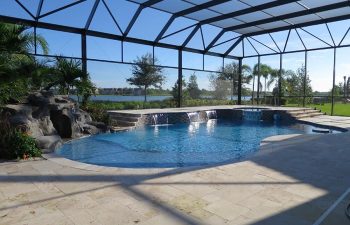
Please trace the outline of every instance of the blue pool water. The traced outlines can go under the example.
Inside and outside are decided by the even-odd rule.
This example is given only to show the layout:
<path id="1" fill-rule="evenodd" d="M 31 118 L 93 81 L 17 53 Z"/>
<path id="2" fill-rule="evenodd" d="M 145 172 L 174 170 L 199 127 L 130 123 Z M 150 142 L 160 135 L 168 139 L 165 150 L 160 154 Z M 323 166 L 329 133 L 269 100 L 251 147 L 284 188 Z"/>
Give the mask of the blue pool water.
<path id="1" fill-rule="evenodd" d="M 285 125 L 263 122 L 253 122 L 210 120 L 206 123 L 199 123 L 168 125 L 154 126 L 147 126 L 130 131 L 124 132 L 97 135 L 72 141 L 67 143 L 61 148 L 57 150 L 57 154 L 70 159 L 91 164 L 116 167 L 141 168 L 154 168 L 195 166 L 230 162 L 239 160 L 253 154 L 257 151 L 262 139 L 274 135 L 312 133 L 313 126 L 303 124 Z"/>

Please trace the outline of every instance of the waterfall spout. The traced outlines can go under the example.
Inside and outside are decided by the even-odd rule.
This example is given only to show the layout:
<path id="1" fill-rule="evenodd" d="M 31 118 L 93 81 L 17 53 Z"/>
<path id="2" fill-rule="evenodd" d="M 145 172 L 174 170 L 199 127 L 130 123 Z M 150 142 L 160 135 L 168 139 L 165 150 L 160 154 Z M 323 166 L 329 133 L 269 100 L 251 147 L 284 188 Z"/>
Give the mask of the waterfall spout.
<path id="1" fill-rule="evenodd" d="M 152 114 L 152 121 L 153 125 L 160 125 L 169 124 L 168 118 L 168 114 L 164 113 L 159 113 L 157 114 Z"/>
<path id="2" fill-rule="evenodd" d="M 262 116 L 262 112 L 261 109 L 244 109 L 243 112 L 243 120 L 248 121 L 260 121 Z"/>
<path id="3" fill-rule="evenodd" d="M 204 112 L 206 112 L 207 120 L 213 119 L 217 119 L 217 115 L 216 110 L 211 110 L 207 111 Z"/>
<path id="4" fill-rule="evenodd" d="M 200 120 L 199 113 L 197 112 L 188 112 L 187 114 L 190 122 L 200 122 Z"/>

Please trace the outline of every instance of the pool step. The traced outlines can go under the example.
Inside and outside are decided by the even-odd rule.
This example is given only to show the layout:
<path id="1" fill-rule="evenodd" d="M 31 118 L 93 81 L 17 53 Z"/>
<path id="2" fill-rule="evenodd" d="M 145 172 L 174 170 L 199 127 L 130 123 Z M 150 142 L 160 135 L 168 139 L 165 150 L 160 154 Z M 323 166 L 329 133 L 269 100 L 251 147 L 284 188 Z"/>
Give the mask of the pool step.
<path id="1" fill-rule="evenodd" d="M 139 121 L 142 115 L 140 114 L 124 113 L 109 111 L 108 113 L 110 117 L 111 123 L 113 126 L 120 127 L 135 127 Z"/>
<path id="2" fill-rule="evenodd" d="M 320 110 L 310 109 L 301 109 L 299 110 L 289 110 L 288 113 L 292 115 L 301 114 L 309 113 L 320 112 Z"/>
<path id="3" fill-rule="evenodd" d="M 118 116 L 110 115 L 110 118 L 118 121 L 122 121 L 133 122 L 138 122 L 139 118 L 137 117 L 122 116 Z"/>
<path id="4" fill-rule="evenodd" d="M 307 108 L 304 109 L 293 110 L 289 110 L 287 113 L 293 118 L 297 119 L 311 117 L 320 116 L 325 114 L 323 113 L 319 110 Z"/>
<path id="5" fill-rule="evenodd" d="M 110 116 L 129 117 L 139 118 L 143 115 L 140 114 L 126 113 L 115 112 L 111 111 L 107 111 L 107 112 Z"/>
<path id="6" fill-rule="evenodd" d="M 296 116 L 295 117 L 295 118 L 300 119 L 301 118 L 314 117 L 324 115 L 324 113 L 318 112 L 314 112 L 316 113 L 301 114 L 300 114 Z"/>

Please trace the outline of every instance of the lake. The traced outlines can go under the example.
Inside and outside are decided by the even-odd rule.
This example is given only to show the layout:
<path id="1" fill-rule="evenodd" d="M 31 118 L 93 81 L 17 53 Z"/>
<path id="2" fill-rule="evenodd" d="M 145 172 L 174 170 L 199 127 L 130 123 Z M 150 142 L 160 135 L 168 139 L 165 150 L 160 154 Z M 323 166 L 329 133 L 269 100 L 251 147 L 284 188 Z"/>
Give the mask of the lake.
<path id="1" fill-rule="evenodd" d="M 129 96 L 111 95 L 98 95 L 94 96 L 91 96 L 90 99 L 92 101 L 101 101 L 120 102 L 139 101 L 141 102 L 144 101 L 144 96 Z M 147 96 L 147 101 L 151 102 L 152 101 L 161 101 L 172 98 L 172 96 Z M 251 99 L 251 96 L 242 96 L 242 100 L 243 100 L 247 101 Z M 73 95 L 70 95 L 69 97 L 75 100 L 77 100 L 77 96 Z M 237 96 L 233 96 L 233 100 L 237 100 Z M 210 96 L 202 96 L 205 98 L 210 98 Z M 232 96 L 228 96 L 227 99 L 230 100 Z"/>

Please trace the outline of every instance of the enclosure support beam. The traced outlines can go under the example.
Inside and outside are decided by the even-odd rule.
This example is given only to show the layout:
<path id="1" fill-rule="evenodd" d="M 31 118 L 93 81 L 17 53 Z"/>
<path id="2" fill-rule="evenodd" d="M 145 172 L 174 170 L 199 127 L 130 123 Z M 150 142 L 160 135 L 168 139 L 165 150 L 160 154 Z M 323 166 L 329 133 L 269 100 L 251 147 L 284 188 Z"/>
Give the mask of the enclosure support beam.
<path id="1" fill-rule="evenodd" d="M 260 56 L 258 56 L 258 75 L 257 90 L 257 105 L 261 104 L 260 103 L 260 71 L 261 73 L 260 68 Z"/>
<path id="2" fill-rule="evenodd" d="M 34 30 L 34 53 L 37 54 L 37 28 L 35 25 Z"/>
<path id="3" fill-rule="evenodd" d="M 283 55 L 281 52 L 280 57 L 280 66 L 279 70 L 278 85 L 278 105 L 281 106 L 282 104 L 282 81 L 283 59 Z"/>
<path id="4" fill-rule="evenodd" d="M 87 48 L 86 39 L 86 35 L 85 33 L 81 35 L 81 48 L 82 64 L 82 70 L 84 74 L 87 74 Z"/>
<path id="5" fill-rule="evenodd" d="M 240 105 L 242 104 L 242 77 L 242 58 L 239 59 L 238 70 L 238 99 L 237 104 Z M 234 82 L 235 82 L 233 79 L 233 88 L 234 86 Z"/>
<path id="6" fill-rule="evenodd" d="M 182 50 L 178 50 L 178 100 L 177 104 L 179 105 L 176 105 L 180 108 L 182 105 L 182 82 L 183 78 L 182 69 L 183 65 L 182 64 Z"/>
<path id="7" fill-rule="evenodd" d="M 307 71 L 308 55 L 308 51 L 305 51 L 305 56 L 304 63 L 305 63 L 304 67 L 305 65 L 304 70 L 305 70 L 304 72 L 303 87 L 303 107 L 305 107 L 306 103 L 306 89 L 307 83 L 306 85 L 307 79 Z"/>
<path id="8" fill-rule="evenodd" d="M 333 57 L 333 76 L 332 91 L 332 97 L 331 102 L 332 100 L 331 111 L 331 116 L 335 115 L 334 114 L 334 101 L 335 103 L 334 99 L 335 89 L 334 91 L 335 87 L 335 83 L 336 69 L 336 48 L 334 48 Z"/>

